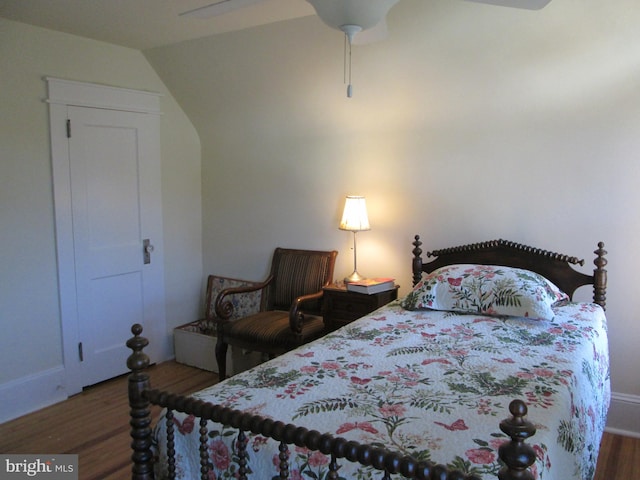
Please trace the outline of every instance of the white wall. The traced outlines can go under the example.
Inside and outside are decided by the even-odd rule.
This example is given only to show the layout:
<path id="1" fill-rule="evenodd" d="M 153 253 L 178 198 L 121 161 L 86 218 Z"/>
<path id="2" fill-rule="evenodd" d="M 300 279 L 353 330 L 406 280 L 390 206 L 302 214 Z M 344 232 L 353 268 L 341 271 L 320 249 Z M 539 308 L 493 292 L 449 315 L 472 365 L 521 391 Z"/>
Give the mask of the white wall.
<path id="1" fill-rule="evenodd" d="M 265 275 L 273 248 L 278 245 L 339 249 L 337 278 L 352 271 L 351 234 L 337 230 L 344 194 L 366 194 L 373 230 L 358 235 L 359 271 L 366 275 L 395 275 L 406 294 L 410 285 L 410 243 L 415 233 L 421 234 L 427 249 L 500 237 L 587 259 L 584 272 L 591 272 L 595 244 L 602 239 L 610 252 L 608 308 L 614 411 L 620 398 L 640 416 L 640 383 L 635 366 L 640 364 L 640 326 L 634 314 L 640 309 L 635 283 L 640 261 L 636 240 L 640 233 L 638 177 L 640 144 L 640 11 L 635 0 L 556 0 L 537 13 L 452 0 L 402 0 L 389 13 L 389 37 L 383 42 L 353 48 L 354 97 L 347 100 L 342 82 L 342 37 L 314 16 L 151 50 L 144 52 L 196 126 L 202 142 L 203 242 L 205 272 L 257 279 Z M 610 426 L 640 433 L 640 427 L 628 419 Z"/>
<path id="2" fill-rule="evenodd" d="M 202 287 L 200 162 L 201 158 L 200 143 L 195 129 L 141 52 L 0 19 L 0 329 L 0 402 L 3 406 L 2 421 L 66 397 L 63 384 L 59 384 L 63 367 L 61 327 L 59 310 L 48 111 L 45 76 L 49 76 L 163 93 L 161 126 L 162 184 L 168 335 L 175 326 L 198 318 Z M 123 342 L 131 335 L 123 332 Z"/>

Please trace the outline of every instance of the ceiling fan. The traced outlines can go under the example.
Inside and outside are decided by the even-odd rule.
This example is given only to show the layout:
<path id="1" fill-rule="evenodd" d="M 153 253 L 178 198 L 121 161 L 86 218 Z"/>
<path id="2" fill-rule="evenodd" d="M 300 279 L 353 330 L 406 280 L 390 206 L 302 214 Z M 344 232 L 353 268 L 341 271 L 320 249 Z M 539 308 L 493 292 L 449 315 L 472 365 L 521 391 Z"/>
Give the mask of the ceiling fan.
<path id="1" fill-rule="evenodd" d="M 179 15 L 207 18 L 222 15 L 226 13 L 260 3 L 266 0 L 218 0 L 207 5 L 183 12 Z M 358 9 L 367 9 L 364 3 L 375 4 L 390 4 L 387 12 L 398 0 L 385 1 L 349 0 L 307 0 L 318 12 L 318 8 L 335 10 L 347 10 L 354 6 Z M 473 2 L 489 4 L 501 6 L 534 10 L 540 9 L 547 5 L 551 0 L 465 0 Z"/>
<path id="2" fill-rule="evenodd" d="M 330 27 L 342 31 L 345 36 L 345 82 L 348 74 L 349 80 L 347 91 L 347 96 L 352 97 L 351 72 L 351 47 L 354 43 L 364 43 L 386 37 L 386 17 L 389 11 L 399 0 L 306 0 L 311 4 L 322 21 Z M 182 13 L 181 15 L 205 18 L 222 15 L 226 13 L 260 3 L 266 0 L 219 0 L 208 5 Z M 479 3 L 533 10 L 538 10 L 546 6 L 552 0 L 465 0 Z M 363 41 L 357 42 L 357 37 Z M 347 57 L 349 61 L 347 67 Z"/>

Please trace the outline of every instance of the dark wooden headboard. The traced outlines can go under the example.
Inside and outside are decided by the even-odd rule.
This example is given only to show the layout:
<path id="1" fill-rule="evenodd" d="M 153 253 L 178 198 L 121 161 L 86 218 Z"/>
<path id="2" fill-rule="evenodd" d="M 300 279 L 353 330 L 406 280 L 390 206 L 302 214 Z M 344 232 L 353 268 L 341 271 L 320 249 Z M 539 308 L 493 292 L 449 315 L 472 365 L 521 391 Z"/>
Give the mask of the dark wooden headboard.
<path id="1" fill-rule="evenodd" d="M 596 267 L 592 276 L 574 270 L 571 265 L 584 265 L 584 260 L 500 239 L 431 251 L 426 254 L 427 258 L 436 257 L 433 261 L 423 262 L 420 235 L 415 235 L 412 266 L 414 287 L 421 279 L 423 272 L 429 273 L 443 266 L 457 264 L 477 264 L 507 266 L 525 269 L 538 273 L 552 282 L 571 297 L 577 288 L 584 285 L 593 285 L 593 301 L 606 309 L 607 263 L 603 242 L 598 242 L 598 249 L 594 251 L 596 257 L 593 262 Z"/>

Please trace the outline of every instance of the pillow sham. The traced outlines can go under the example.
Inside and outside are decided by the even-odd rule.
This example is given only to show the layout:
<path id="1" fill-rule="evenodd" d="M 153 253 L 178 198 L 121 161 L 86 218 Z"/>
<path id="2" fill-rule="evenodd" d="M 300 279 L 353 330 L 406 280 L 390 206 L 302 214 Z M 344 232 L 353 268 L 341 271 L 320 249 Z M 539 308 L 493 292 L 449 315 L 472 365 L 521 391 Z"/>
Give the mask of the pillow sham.
<path id="1" fill-rule="evenodd" d="M 427 275 L 416 286 L 413 291 L 403 299 L 402 306 L 409 310 L 429 309 L 468 313 L 524 317 L 547 320 L 551 320 L 555 316 L 552 307 L 557 302 L 570 299 L 567 295 L 551 282 L 541 275 L 527 270 L 511 267 L 488 265 L 459 264 L 442 267 Z"/>

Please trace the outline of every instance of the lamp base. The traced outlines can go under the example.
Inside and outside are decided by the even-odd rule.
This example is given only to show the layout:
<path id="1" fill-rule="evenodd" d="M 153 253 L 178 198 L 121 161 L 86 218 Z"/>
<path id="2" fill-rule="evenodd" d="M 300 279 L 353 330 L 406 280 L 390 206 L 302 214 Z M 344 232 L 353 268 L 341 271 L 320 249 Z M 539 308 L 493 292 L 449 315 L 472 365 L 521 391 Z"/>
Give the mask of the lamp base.
<path id="1" fill-rule="evenodd" d="M 358 272 L 354 270 L 354 272 L 349 276 L 344 278 L 344 282 L 347 283 L 352 283 L 359 282 L 365 279 L 365 277 L 361 276 Z"/>

